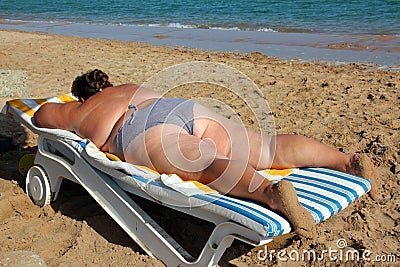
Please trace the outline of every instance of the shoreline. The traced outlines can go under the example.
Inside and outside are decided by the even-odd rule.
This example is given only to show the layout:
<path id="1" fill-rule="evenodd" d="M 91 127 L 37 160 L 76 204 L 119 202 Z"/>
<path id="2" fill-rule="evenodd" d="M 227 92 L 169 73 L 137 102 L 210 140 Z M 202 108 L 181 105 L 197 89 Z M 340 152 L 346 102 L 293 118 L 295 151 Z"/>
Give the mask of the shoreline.
<path id="1" fill-rule="evenodd" d="M 140 42 L 164 46 L 200 49 L 219 52 L 250 53 L 257 52 L 265 55 L 287 60 L 329 62 L 333 64 L 339 64 L 354 63 L 375 65 L 379 68 L 400 69 L 400 36 L 370 35 L 340 34 L 307 33 L 287 32 L 267 32 L 190 28 L 182 28 L 151 26 L 115 25 L 72 23 L 14 21 L 0 20 L 0 29 L 11 30 L 19 30 L 31 32 L 39 32 L 69 36 L 106 39 L 120 41 Z"/>

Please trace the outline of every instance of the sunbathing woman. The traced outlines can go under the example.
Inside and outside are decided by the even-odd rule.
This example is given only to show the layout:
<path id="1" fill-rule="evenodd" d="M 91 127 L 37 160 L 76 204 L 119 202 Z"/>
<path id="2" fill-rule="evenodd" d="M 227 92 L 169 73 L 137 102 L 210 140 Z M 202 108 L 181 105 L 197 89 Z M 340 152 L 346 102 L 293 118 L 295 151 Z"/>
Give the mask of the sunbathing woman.
<path id="1" fill-rule="evenodd" d="M 324 167 L 374 179 L 374 168 L 370 160 L 365 155 L 345 154 L 306 137 L 295 135 L 285 135 L 269 136 L 260 134 L 220 115 L 193 101 L 174 98 L 164 98 L 158 92 L 130 84 L 114 86 L 108 81 L 108 75 L 97 69 L 76 78 L 72 86 L 72 92 L 80 101 L 63 104 L 48 103 L 42 106 L 34 115 L 35 123 L 38 127 L 59 128 L 74 131 L 83 138 L 88 138 L 103 151 L 113 153 L 128 162 L 149 167 L 161 173 L 175 173 L 184 179 L 195 180 L 207 184 L 220 192 L 257 201 L 283 213 L 290 220 L 296 232 L 308 236 L 313 232 L 315 226 L 312 215 L 299 203 L 294 188 L 290 182 L 282 181 L 274 184 L 260 175 L 257 170 L 269 168 L 278 169 L 300 167 Z M 376 198 L 374 190 L 371 197 Z"/>

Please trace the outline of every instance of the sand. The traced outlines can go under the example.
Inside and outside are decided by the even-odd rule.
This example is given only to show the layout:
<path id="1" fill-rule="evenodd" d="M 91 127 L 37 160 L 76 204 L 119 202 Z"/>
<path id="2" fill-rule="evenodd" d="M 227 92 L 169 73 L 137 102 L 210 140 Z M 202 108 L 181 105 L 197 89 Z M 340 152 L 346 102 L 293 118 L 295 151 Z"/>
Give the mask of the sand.
<path id="1" fill-rule="evenodd" d="M 338 250 L 338 240 L 348 248 L 362 252 L 368 250 L 373 253 L 369 256 L 372 260 L 377 256 L 391 260 L 396 257 L 398 266 L 400 259 L 400 111 L 400 72 L 381 70 L 376 66 L 353 64 L 341 65 L 281 60 L 257 53 L 245 54 L 213 52 L 175 47 L 163 47 L 139 43 L 70 37 L 12 31 L 0 31 L 0 70 L 22 70 L 28 73 L 28 94 L 16 97 L 44 97 L 68 92 L 73 78 L 90 69 L 100 68 L 107 72 L 114 84 L 127 83 L 142 83 L 163 69 L 183 62 L 204 61 L 223 63 L 244 73 L 255 83 L 267 99 L 274 116 L 277 133 L 294 133 L 308 136 L 342 151 L 364 153 L 370 156 L 377 167 L 377 175 L 380 182 L 380 199 L 378 204 L 366 195 L 335 216 L 316 226 L 316 238 L 306 239 L 290 234 L 277 238 L 267 246 L 268 251 L 274 250 L 294 251 L 313 250 L 319 253 L 330 248 Z M 41 208 L 34 205 L 24 192 L 24 177 L 17 172 L 19 158 L 28 151 L 27 147 L 36 145 L 37 136 L 17 123 L 4 116 L 0 116 L 0 135 L 13 136 L 13 144 L 9 151 L 0 153 L 0 253 L 9 253 L 15 251 L 29 251 L 40 256 L 48 266 L 163 266 L 162 262 L 145 254 L 80 186 L 65 182 L 59 197 L 52 205 Z M 161 219 L 161 224 L 190 252 L 196 255 L 212 229 L 211 225 L 200 220 L 169 211 L 144 201 L 143 206 L 155 217 Z M 345 258 L 325 256 L 320 260 L 294 262 L 279 260 L 272 252 L 273 258 L 259 256 L 265 251 L 265 247 L 255 248 L 240 242 L 234 242 L 220 261 L 221 266 L 294 266 L 302 265 L 333 266 L 345 263 Z M 236 96 L 217 89 L 213 86 L 198 84 L 194 86 L 184 86 L 172 92 L 170 96 L 187 97 L 212 97 L 229 104 L 248 127 L 256 127 L 254 118 L 250 112 Z M 360 265 L 361 261 L 349 259 L 347 266 Z M 0 102 L 1 106 L 12 97 L 1 97 Z M 374 263 L 362 262 L 369 266 Z"/>

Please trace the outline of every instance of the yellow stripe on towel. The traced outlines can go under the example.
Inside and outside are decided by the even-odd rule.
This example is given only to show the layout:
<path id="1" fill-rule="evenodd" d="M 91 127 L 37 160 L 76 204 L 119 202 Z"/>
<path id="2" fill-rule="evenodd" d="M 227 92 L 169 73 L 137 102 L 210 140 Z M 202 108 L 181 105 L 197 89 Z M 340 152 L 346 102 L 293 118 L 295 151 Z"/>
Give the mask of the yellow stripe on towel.
<path id="1" fill-rule="evenodd" d="M 66 94 L 62 95 L 56 97 L 58 98 L 63 102 L 65 103 L 70 102 L 76 101 L 76 99 L 75 99 L 71 96 L 69 94 Z"/>
<path id="2" fill-rule="evenodd" d="M 113 161 L 121 161 L 121 159 L 117 156 L 111 153 L 105 152 L 104 152 L 107 158 Z"/>
<path id="3" fill-rule="evenodd" d="M 206 193 L 217 193 L 219 192 L 215 190 L 206 185 L 204 185 L 204 184 L 197 181 L 188 181 L 186 182 L 191 182 L 197 187 L 204 191 Z"/>
<path id="4" fill-rule="evenodd" d="M 266 172 L 266 173 L 270 175 L 276 176 L 280 176 L 285 177 L 293 173 L 294 171 L 291 169 L 285 169 L 279 170 L 273 169 L 269 169 L 264 171 Z"/>
<path id="5" fill-rule="evenodd" d="M 141 166 L 137 165 L 139 167 L 146 170 L 151 172 L 159 176 L 161 174 L 156 171 L 152 169 L 145 166 L 139 165 Z"/>
<path id="6" fill-rule="evenodd" d="M 296 169 L 283 169 L 279 170 L 275 169 L 264 169 L 266 170 L 261 170 L 257 172 L 259 173 L 267 179 L 270 180 L 279 180 L 290 175 L 290 174 L 294 173 Z"/>
<path id="7" fill-rule="evenodd" d="M 34 113 L 34 110 L 26 104 L 21 100 L 20 99 L 17 99 L 8 101 L 7 102 L 8 105 L 18 109 L 19 110 L 24 113 L 31 117 L 33 117 Z"/>
<path id="8" fill-rule="evenodd" d="M 49 101 L 46 99 L 34 99 L 34 100 L 37 104 L 41 106 Z"/>
<path id="9" fill-rule="evenodd" d="M 159 177 L 161 177 L 161 181 L 167 186 L 187 196 L 192 196 L 197 194 L 200 195 L 216 193 L 218 193 L 217 191 L 213 189 L 208 186 L 201 183 L 197 181 L 192 181 L 190 180 L 186 181 L 180 178 L 178 175 L 174 174 L 163 174 Z"/>

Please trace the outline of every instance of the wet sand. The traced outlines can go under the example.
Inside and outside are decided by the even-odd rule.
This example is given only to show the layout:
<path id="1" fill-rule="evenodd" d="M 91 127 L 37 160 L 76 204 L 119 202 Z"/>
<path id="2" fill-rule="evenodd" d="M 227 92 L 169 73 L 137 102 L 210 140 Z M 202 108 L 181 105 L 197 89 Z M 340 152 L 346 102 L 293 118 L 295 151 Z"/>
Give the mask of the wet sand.
<path id="1" fill-rule="evenodd" d="M 293 59 L 307 61 L 318 61 L 331 62 L 338 64 L 355 62 L 374 65 L 378 64 L 385 67 L 400 68 L 400 37 L 388 35 L 348 34 L 321 33 L 315 32 L 279 32 L 269 31 L 265 32 L 255 31 L 244 31 L 220 29 L 184 28 L 149 26 L 101 24 L 70 23 L 60 22 L 41 22 L 2 20 L 0 24 L 0 29 L 19 30 L 81 37 L 102 38 L 113 40 L 141 42 L 159 45 L 211 50 L 211 51 L 248 53 L 259 52 L 271 56 L 289 60 Z"/>

